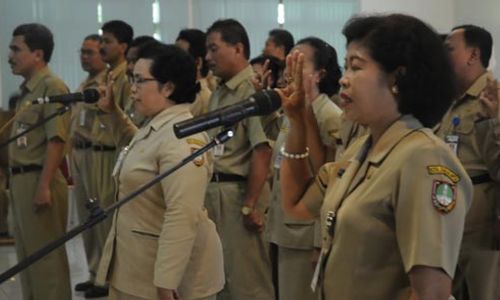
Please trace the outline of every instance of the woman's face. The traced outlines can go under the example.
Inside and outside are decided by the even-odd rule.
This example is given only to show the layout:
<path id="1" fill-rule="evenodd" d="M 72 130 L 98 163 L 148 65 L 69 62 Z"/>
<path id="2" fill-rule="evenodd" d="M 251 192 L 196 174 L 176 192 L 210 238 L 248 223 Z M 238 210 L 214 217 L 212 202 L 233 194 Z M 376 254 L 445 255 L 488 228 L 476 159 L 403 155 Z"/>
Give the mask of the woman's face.
<path id="1" fill-rule="evenodd" d="M 131 90 L 135 108 L 139 113 L 147 117 L 151 117 L 155 115 L 171 105 L 167 99 L 172 91 L 167 86 L 167 84 L 162 85 L 151 75 L 149 70 L 152 63 L 152 59 L 144 59 L 140 58 L 134 66 L 133 77 L 133 82 Z"/>
<path id="2" fill-rule="evenodd" d="M 341 98 L 340 105 L 348 119 L 363 125 L 376 125 L 377 123 L 384 124 L 398 116 L 399 114 L 395 97 L 391 91 L 394 81 L 393 76 L 384 72 L 376 61 L 372 58 L 368 49 L 357 42 L 351 42 L 348 46 L 345 61 L 345 71 L 339 82 L 341 86 L 340 96 Z"/>
<path id="3" fill-rule="evenodd" d="M 311 75 L 312 73 L 314 85 L 318 86 L 322 76 L 322 70 L 316 70 L 315 62 L 314 59 L 315 49 L 311 46 L 308 44 L 303 43 L 305 44 L 299 44 L 295 46 L 292 50 L 293 51 L 297 50 L 302 53 L 303 53 L 304 57 L 304 65 L 303 72 L 304 78 Z"/>

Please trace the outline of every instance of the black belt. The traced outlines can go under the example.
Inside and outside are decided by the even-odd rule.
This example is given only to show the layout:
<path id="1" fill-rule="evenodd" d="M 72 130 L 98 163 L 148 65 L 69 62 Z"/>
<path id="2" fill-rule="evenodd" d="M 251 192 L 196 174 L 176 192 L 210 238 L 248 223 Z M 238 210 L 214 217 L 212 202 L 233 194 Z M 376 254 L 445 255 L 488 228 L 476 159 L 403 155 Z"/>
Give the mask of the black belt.
<path id="1" fill-rule="evenodd" d="M 116 149 L 116 147 L 112 146 L 110 146 L 94 144 L 95 145 L 92 145 L 93 150 L 96 151 L 115 151 Z"/>
<path id="2" fill-rule="evenodd" d="M 485 174 L 475 176 L 471 176 L 471 178 L 473 185 L 475 185 L 489 182 L 493 181 L 491 177 L 487 173 Z"/>
<path id="3" fill-rule="evenodd" d="M 78 149 L 87 149 L 92 147 L 92 143 L 89 141 L 74 141 L 73 144 L 73 148 Z"/>
<path id="4" fill-rule="evenodd" d="M 10 173 L 13 175 L 19 174 L 36 171 L 42 170 L 43 167 L 39 165 L 36 165 L 33 164 L 29 165 L 12 167 L 10 169 Z"/>
<path id="5" fill-rule="evenodd" d="M 211 179 L 211 182 L 233 182 L 246 181 L 246 177 L 239 175 L 234 174 L 218 173 L 214 173 Z"/>

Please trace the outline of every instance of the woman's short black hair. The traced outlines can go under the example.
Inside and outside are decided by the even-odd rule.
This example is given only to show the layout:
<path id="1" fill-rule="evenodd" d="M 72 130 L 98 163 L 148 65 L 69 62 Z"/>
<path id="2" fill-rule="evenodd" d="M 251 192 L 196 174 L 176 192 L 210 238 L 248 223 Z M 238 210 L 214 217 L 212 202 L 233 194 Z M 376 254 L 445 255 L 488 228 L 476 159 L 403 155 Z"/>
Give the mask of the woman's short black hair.
<path id="1" fill-rule="evenodd" d="M 273 56 L 267 55 L 260 55 L 250 60 L 250 65 L 259 64 L 264 65 L 264 64 L 268 59 L 269 61 L 269 70 L 271 70 L 271 74 L 273 82 L 273 85 L 269 88 L 276 88 L 280 77 L 281 76 L 284 69 L 284 62 Z"/>
<path id="2" fill-rule="evenodd" d="M 149 42 L 140 49 L 138 55 L 138 59 L 151 59 L 152 63 L 149 70 L 151 74 L 159 83 L 163 84 L 170 82 L 175 86 L 174 91 L 168 98 L 177 104 L 186 103 L 191 103 L 195 100 L 196 96 L 200 89 L 200 85 L 196 80 L 196 68 L 194 60 L 187 52 L 174 45 L 168 45 L 157 42 Z"/>
<path id="3" fill-rule="evenodd" d="M 360 16 L 350 19 L 343 29 L 343 33 L 347 40 L 347 44 L 355 41 L 367 49 L 372 57 L 386 73 L 396 72 L 396 84 L 399 91 L 397 98 L 399 112 L 403 114 L 411 114 L 419 120 L 425 127 L 432 127 L 439 122 L 451 104 L 455 95 L 455 80 L 448 54 L 440 36 L 429 26 L 415 17 L 399 14 Z"/>
<path id="4" fill-rule="evenodd" d="M 308 37 L 298 41 L 296 45 L 302 44 L 306 44 L 314 49 L 314 64 L 316 70 L 325 70 L 325 74 L 319 83 L 319 91 L 331 97 L 338 92 L 340 87 L 339 80 L 342 76 L 340 67 L 338 63 L 337 51 L 329 44 L 320 38 L 314 37 Z"/>
<path id="5" fill-rule="evenodd" d="M 195 59 L 200 58 L 202 59 L 201 74 L 204 78 L 207 76 L 209 69 L 208 64 L 205 58 L 206 54 L 206 34 L 202 31 L 198 29 L 182 29 L 179 33 L 175 41 L 183 40 L 189 43 L 189 47 L 188 51 Z"/>

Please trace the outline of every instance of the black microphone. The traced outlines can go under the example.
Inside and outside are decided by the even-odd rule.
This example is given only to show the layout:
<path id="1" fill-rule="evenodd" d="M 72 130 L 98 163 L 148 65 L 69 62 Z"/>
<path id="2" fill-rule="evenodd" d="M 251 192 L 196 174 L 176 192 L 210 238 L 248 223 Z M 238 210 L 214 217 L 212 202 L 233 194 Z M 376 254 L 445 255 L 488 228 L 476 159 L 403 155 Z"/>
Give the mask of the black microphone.
<path id="1" fill-rule="evenodd" d="M 59 103 L 66 104 L 77 102 L 94 103 L 98 101 L 100 97 L 100 95 L 97 89 L 87 89 L 82 92 L 72 93 L 60 95 L 41 97 L 37 99 L 32 101 L 31 104 Z"/>
<path id="2" fill-rule="evenodd" d="M 227 126 L 232 125 L 245 118 L 258 115 L 267 115 L 278 109 L 281 105 L 281 99 L 278 93 L 273 90 L 263 90 L 254 94 L 247 99 L 232 105 L 226 106 L 216 110 L 197 117 L 174 124 L 173 129 L 177 138 L 181 138 L 219 126 Z"/>

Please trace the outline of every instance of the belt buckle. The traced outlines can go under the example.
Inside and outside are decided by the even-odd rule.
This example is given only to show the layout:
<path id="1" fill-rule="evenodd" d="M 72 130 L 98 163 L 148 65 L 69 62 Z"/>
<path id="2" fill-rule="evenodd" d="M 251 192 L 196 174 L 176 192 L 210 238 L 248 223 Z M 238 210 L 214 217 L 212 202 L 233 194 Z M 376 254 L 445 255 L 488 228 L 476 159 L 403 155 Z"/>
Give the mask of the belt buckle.
<path id="1" fill-rule="evenodd" d="M 219 173 L 214 173 L 213 176 L 215 182 L 220 182 Z"/>

